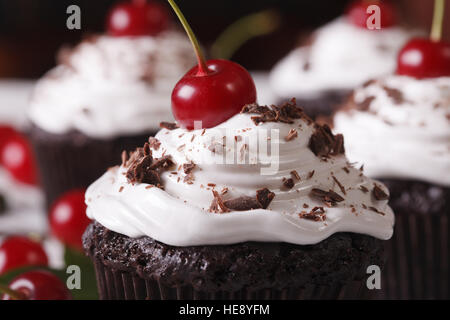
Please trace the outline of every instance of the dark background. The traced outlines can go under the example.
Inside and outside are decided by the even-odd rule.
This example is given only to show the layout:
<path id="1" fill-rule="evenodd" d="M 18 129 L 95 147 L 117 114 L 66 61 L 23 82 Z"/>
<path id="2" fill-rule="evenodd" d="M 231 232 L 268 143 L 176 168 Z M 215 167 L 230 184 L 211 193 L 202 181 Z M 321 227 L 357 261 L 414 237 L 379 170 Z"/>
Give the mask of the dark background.
<path id="1" fill-rule="evenodd" d="M 63 43 L 77 43 L 85 33 L 103 32 L 105 15 L 109 7 L 117 1 L 109 0 L 0 0 L 0 77 L 37 78 L 54 65 L 56 51 Z M 232 59 L 251 69 L 268 69 L 279 59 L 298 43 L 302 35 L 341 14 L 350 0 L 177 0 L 179 5 L 190 22 L 201 42 L 206 46 L 212 43 L 226 26 L 243 16 L 263 9 L 274 8 L 280 12 L 282 22 L 278 30 L 270 35 L 253 39 L 240 48 Z M 393 0 L 402 15 L 402 24 L 421 26 L 428 30 L 432 16 L 433 0 Z M 66 29 L 66 7 L 74 3 L 81 7 L 82 31 L 73 31 Z M 444 30 L 445 37 L 449 39 L 450 23 L 450 1 L 447 1 L 447 15 Z"/>

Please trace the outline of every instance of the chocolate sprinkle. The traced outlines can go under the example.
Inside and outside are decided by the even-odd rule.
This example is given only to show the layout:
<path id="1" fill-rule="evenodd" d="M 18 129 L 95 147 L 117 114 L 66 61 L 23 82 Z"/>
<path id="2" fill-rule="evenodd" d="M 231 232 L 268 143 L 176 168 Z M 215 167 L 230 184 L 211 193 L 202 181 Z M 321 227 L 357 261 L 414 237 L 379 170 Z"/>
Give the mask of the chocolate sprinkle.
<path id="1" fill-rule="evenodd" d="M 389 199 L 389 195 L 381 188 L 378 185 L 374 184 L 374 189 L 373 187 L 372 193 L 375 199 L 378 200 L 387 200 Z"/>
<path id="2" fill-rule="evenodd" d="M 161 122 L 160 125 L 161 128 L 164 128 L 169 130 L 173 130 L 178 128 L 178 125 L 176 123 L 168 122 Z"/>
<path id="3" fill-rule="evenodd" d="M 309 142 L 308 146 L 313 153 L 317 156 L 326 158 L 330 156 L 335 156 L 340 154 L 344 154 L 345 151 L 344 146 L 344 142 L 342 134 L 333 135 L 333 134 L 329 126 L 325 124 L 321 125 L 315 124 L 315 131 L 312 135 Z"/>
<path id="4" fill-rule="evenodd" d="M 337 178 L 333 175 L 332 177 L 333 179 L 339 187 L 341 191 L 345 196 L 346 194 L 346 192 L 344 186 L 339 182 Z"/>
<path id="5" fill-rule="evenodd" d="M 404 102 L 404 98 L 403 93 L 399 90 L 394 88 L 386 87 L 388 86 L 383 86 L 383 88 L 386 92 L 387 95 L 393 100 L 395 104 L 400 104 Z"/>
<path id="6" fill-rule="evenodd" d="M 335 206 L 338 202 L 342 202 L 345 199 L 335 192 L 331 190 L 327 191 L 329 192 L 316 188 L 315 188 L 311 190 L 310 196 L 314 198 L 316 198 L 322 201 L 326 204 L 331 206 Z"/>
<path id="7" fill-rule="evenodd" d="M 323 207 L 315 207 L 309 212 L 304 212 L 304 211 L 299 214 L 299 217 L 305 219 L 316 221 L 322 221 L 326 220 L 325 211 Z"/>

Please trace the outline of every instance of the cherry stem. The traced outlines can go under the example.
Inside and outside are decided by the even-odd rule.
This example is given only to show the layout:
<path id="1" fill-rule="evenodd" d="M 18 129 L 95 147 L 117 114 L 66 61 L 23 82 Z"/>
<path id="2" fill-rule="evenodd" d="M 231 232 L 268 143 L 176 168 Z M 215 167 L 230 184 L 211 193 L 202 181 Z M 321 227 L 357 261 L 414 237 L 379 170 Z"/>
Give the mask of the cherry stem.
<path id="1" fill-rule="evenodd" d="M 180 21 L 184 28 L 191 42 L 197 57 L 199 68 L 197 75 L 203 76 L 208 74 L 208 69 L 206 63 L 206 61 L 198 41 L 194 33 L 186 19 L 178 6 L 174 0 L 167 0 L 175 12 Z"/>
<path id="2" fill-rule="evenodd" d="M 445 7 L 445 0 L 435 0 L 434 8 L 434 12 L 432 26 L 430 37 L 432 41 L 437 42 L 441 41 L 444 15 Z"/>
<path id="3" fill-rule="evenodd" d="M 236 21 L 226 28 L 216 40 L 211 47 L 211 55 L 215 58 L 230 59 L 239 48 L 249 40 L 255 37 L 269 34 L 278 28 L 281 20 L 279 15 L 273 10 L 269 9 L 246 16 Z"/>
<path id="4" fill-rule="evenodd" d="M 0 284 L 0 293 L 6 294 L 10 296 L 13 300 L 26 300 L 26 299 L 25 295 L 17 291 L 11 289 L 7 286 Z"/>

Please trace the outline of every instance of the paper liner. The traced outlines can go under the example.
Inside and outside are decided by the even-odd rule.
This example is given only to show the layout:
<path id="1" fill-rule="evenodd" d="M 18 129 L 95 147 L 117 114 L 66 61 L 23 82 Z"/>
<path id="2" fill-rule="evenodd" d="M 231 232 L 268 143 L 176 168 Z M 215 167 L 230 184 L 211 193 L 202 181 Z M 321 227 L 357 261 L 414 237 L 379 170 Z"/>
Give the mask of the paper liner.
<path id="1" fill-rule="evenodd" d="M 79 134 L 75 135 L 59 136 L 52 137 L 49 133 L 40 134 L 38 131 L 36 136 L 35 131 L 40 129 L 36 129 L 29 135 L 33 146 L 39 167 L 40 177 L 40 181 L 45 194 L 47 206 L 48 208 L 63 192 L 73 189 L 87 187 L 104 173 L 107 168 L 121 163 L 121 150 L 134 150 L 137 146 L 142 146 L 149 136 L 154 134 L 154 132 L 133 136 L 124 137 L 107 140 L 103 140 L 93 139 Z"/>
<path id="2" fill-rule="evenodd" d="M 390 299 L 450 299 L 449 289 L 450 285 L 449 276 L 450 271 L 449 258 L 450 243 L 449 238 L 449 212 L 440 214 L 433 214 L 429 215 L 397 212 L 393 238 L 388 243 L 386 248 L 388 259 L 383 273 L 383 298 Z"/>

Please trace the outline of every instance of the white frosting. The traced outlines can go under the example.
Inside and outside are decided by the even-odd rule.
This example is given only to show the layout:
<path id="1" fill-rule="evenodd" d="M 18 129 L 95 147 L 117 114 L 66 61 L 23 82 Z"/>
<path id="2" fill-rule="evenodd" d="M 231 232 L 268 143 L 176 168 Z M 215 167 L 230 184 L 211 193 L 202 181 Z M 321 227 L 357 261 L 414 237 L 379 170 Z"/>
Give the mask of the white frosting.
<path id="1" fill-rule="evenodd" d="M 47 217 L 44 208 L 43 194 L 39 188 L 21 183 L 12 178 L 10 174 L 0 166 L 0 193 L 5 199 L 7 207 L 6 212 L 0 213 L 0 233 L 5 234 L 15 234 L 35 232 L 41 234 L 47 231 Z"/>
<path id="2" fill-rule="evenodd" d="M 12 126 L 17 129 L 22 129 L 26 124 L 26 111 L 28 104 L 29 97 L 34 86 L 34 82 L 28 80 L 11 79 L 7 80 L 0 80 L 0 125 L 7 125 Z"/>
<path id="3" fill-rule="evenodd" d="M 160 131 L 156 137 L 161 143 L 159 149 L 153 151 L 153 156 L 171 155 L 178 168 L 176 172 L 171 171 L 165 172 L 161 176 L 165 190 L 144 184 L 130 184 L 124 175 L 125 167 L 118 167 L 111 169 L 89 187 L 86 194 L 87 214 L 109 229 L 131 237 L 148 236 L 167 244 L 178 246 L 228 244 L 249 241 L 287 242 L 301 245 L 317 243 L 337 232 L 353 232 L 366 234 L 383 239 L 389 239 L 393 233 L 394 216 L 386 200 L 376 202 L 370 192 L 365 193 L 358 188 L 363 185 L 372 191 L 375 182 L 363 176 L 358 169 L 350 167 L 348 172 L 344 169 L 348 164 L 344 155 L 324 161 L 315 156 L 307 146 L 314 129 L 303 120 L 297 120 L 292 124 L 266 123 L 256 126 L 251 119 L 252 114 L 238 114 L 221 124 L 217 128 L 189 131 L 182 129 Z M 269 188 L 276 196 L 267 209 L 236 211 L 221 214 L 209 212 L 209 208 L 213 199 L 212 188 L 219 192 L 228 187 L 224 200 L 242 196 L 255 196 L 257 188 Z M 255 139 L 262 134 L 262 145 L 267 145 L 268 140 L 273 154 L 279 148 L 278 167 L 274 172 L 265 171 L 270 165 L 260 157 L 249 142 Z M 329 209 L 320 201 L 309 196 L 312 188 L 335 191 L 346 199 Z M 325 206 L 326 221 L 313 221 L 298 217 L 300 212 L 309 211 L 316 206 Z M 191 161 L 198 165 L 192 172 L 195 180 L 190 184 L 184 182 L 185 173 L 178 167 Z M 290 191 L 282 187 L 282 179 L 291 177 L 291 170 L 296 170 L 301 178 Z M 216 161 L 222 154 L 231 155 L 234 149 L 237 159 L 230 164 L 221 164 Z M 298 137 L 290 141 L 284 139 L 292 128 L 297 129 Z M 345 195 L 333 179 L 333 174 L 345 188 Z M 385 215 L 364 208 L 374 206 Z M 242 138 L 234 148 L 234 136 Z M 228 141 L 220 147 L 226 132 Z M 272 132 L 270 141 L 263 134 Z M 313 169 L 315 174 L 308 180 L 308 175 Z M 210 145 L 215 144 L 215 152 L 211 151 Z M 244 164 L 235 162 L 245 159 Z M 244 143 L 250 146 L 243 148 Z M 310 206 L 306 210 L 304 204 Z"/>
<path id="4" fill-rule="evenodd" d="M 340 17 L 317 30 L 314 35 L 314 40 L 311 46 L 300 47 L 290 53 L 274 67 L 271 76 L 271 82 L 275 92 L 280 96 L 289 97 L 301 95 L 305 98 L 315 98 L 325 91 L 334 90 L 350 90 L 372 78 L 392 73 L 395 69 L 397 53 L 401 48 L 413 35 L 417 35 L 418 31 L 408 31 L 399 27 L 393 27 L 380 30 L 369 30 L 355 26 L 347 21 L 344 17 Z M 309 66 L 305 70 L 305 65 Z"/>
<path id="5" fill-rule="evenodd" d="M 364 163 L 365 172 L 372 177 L 417 179 L 450 187 L 450 77 L 418 80 L 410 77 L 394 76 L 387 76 L 366 87 L 357 89 L 354 95 L 355 102 L 360 103 L 370 96 L 374 98 L 367 111 L 353 109 L 341 111 L 335 115 L 334 122 L 335 131 L 344 134 L 346 151 L 350 160 L 360 161 Z M 398 104 L 388 93 L 384 87 L 399 90 L 403 95 L 403 99 Z"/>
<path id="6" fill-rule="evenodd" d="M 50 133 L 61 134 L 73 130 L 78 130 L 89 136 L 100 138 L 140 133 L 158 128 L 159 122 L 171 118 L 171 92 L 174 86 L 187 70 L 195 64 L 195 57 L 191 46 L 185 34 L 173 31 L 167 31 L 155 37 L 119 37 L 101 36 L 91 41 L 84 41 L 69 54 L 66 63 L 58 66 L 38 82 L 31 101 L 29 116 L 33 123 Z"/>

